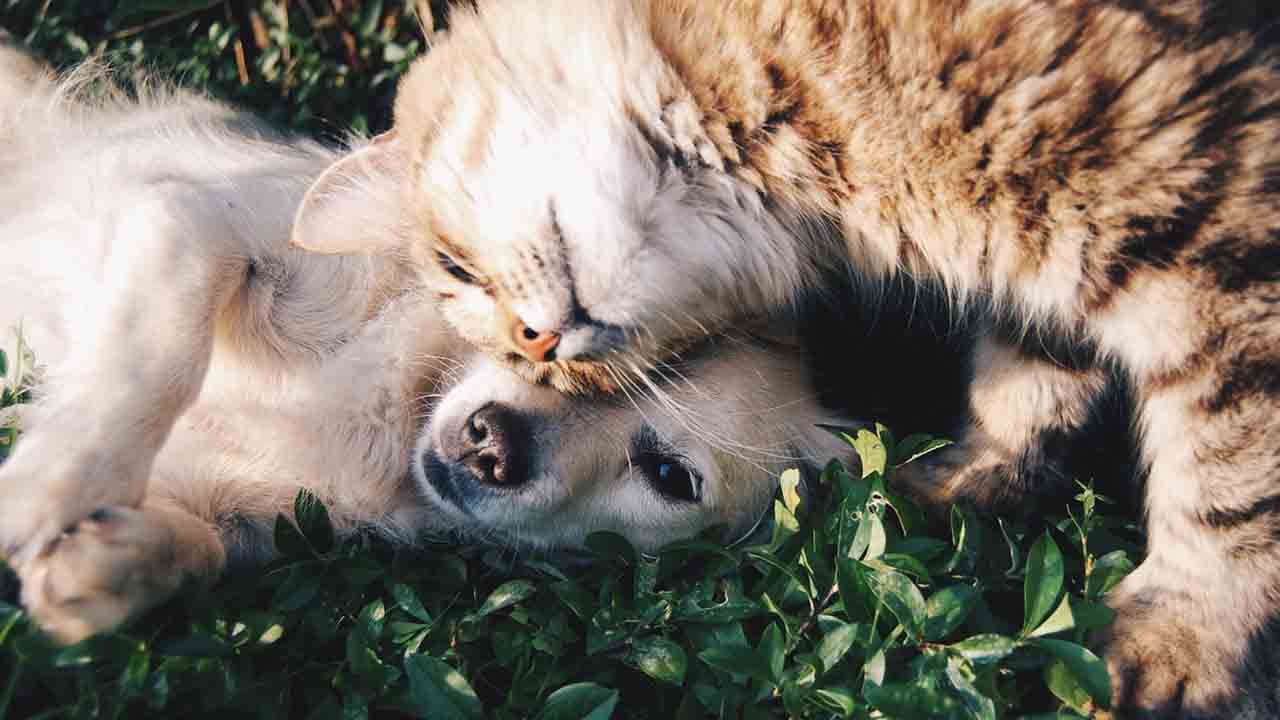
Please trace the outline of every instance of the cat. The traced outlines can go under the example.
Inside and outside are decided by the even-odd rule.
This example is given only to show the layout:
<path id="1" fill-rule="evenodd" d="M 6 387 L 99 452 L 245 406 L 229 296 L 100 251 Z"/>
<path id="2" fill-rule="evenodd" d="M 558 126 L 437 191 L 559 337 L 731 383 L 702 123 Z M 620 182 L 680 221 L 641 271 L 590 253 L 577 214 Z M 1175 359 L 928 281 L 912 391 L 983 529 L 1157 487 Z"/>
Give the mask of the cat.
<path id="1" fill-rule="evenodd" d="M 339 162 L 311 188 L 295 222 L 294 243 L 321 252 L 387 252 L 407 256 L 461 335 L 532 379 L 571 392 L 612 391 L 715 329 L 767 317 L 819 282 L 822 270 L 847 266 L 870 288 L 900 273 L 942 282 L 957 313 L 984 307 L 1006 320 L 982 340 L 970 402 L 974 423 L 954 448 L 908 482 L 915 493 L 934 502 L 1012 500 L 1038 489 L 1019 474 L 1018 460 L 1080 422 L 1113 371 L 1128 376 L 1136 396 L 1147 487 L 1148 557 L 1108 598 L 1118 620 L 1100 641 L 1111 671 L 1118 712 L 1162 716 L 1228 715 L 1280 609 L 1280 288 L 1280 88 L 1274 9 L 1238 0 L 1089 0 L 986 2 L 956 0 L 620 0 L 609 3 L 509 0 L 454 13 L 452 27 L 401 81 L 392 133 L 370 150 Z M 397 210 L 381 233 L 361 232 L 357 212 L 386 178 L 395 178 Z"/>

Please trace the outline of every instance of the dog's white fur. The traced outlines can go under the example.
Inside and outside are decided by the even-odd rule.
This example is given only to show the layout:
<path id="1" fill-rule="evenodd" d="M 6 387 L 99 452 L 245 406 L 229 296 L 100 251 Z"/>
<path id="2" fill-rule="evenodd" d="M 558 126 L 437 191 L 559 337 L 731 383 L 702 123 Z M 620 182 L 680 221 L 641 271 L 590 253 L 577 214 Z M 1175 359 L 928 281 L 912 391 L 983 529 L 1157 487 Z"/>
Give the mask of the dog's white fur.
<path id="1" fill-rule="evenodd" d="M 593 529 L 615 529 L 646 549 L 721 522 L 742 532 L 768 501 L 774 474 L 799 461 L 818 462 L 840 452 L 840 444 L 813 423 L 832 420 L 816 406 L 800 354 L 791 346 L 725 338 L 668 370 L 674 383 L 630 388 L 631 403 L 568 397 L 531 385 L 483 359 L 462 365 L 469 352 L 408 279 L 411 271 L 401 257 L 319 257 L 288 246 L 291 220 L 307 186 L 336 158 L 334 152 L 307 141 L 279 136 L 243 114 L 195 96 L 146 90 L 128 100 L 93 68 L 53 83 L 19 55 L 0 55 L 0 80 L 20 88 L 0 110 L 7 133 L 0 147 L 0 322 L 12 358 L 14 328 L 19 324 L 40 365 L 35 402 L 21 412 L 22 439 L 0 473 L 0 553 L 19 573 L 26 608 L 56 637 L 70 641 L 116 624 L 168 595 L 186 575 L 216 576 L 236 556 L 252 560 L 270 553 L 270 522 L 304 486 L 323 499 L 340 531 L 365 524 L 406 543 L 425 531 L 453 530 L 534 547 L 576 545 Z M 526 482 L 514 488 L 486 488 L 467 472 L 455 444 L 477 409 L 497 404 L 521 415 L 528 430 Z M 641 435 L 660 439 L 666 461 L 701 479 L 702 502 L 682 504 L 663 497 L 633 459 Z M 461 505 L 439 494 L 441 475 L 425 467 L 426 456 L 474 501 Z M 358 232 L 390 219 L 373 208 L 364 228 L 338 223 L 322 232 Z"/>

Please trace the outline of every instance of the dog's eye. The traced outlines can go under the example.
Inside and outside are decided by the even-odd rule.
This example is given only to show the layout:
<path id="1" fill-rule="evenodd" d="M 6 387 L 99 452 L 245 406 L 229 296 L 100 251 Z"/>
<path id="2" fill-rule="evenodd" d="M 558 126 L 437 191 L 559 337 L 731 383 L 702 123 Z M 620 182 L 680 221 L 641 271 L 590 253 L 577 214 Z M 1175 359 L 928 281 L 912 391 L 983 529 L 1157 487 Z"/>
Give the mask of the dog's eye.
<path id="1" fill-rule="evenodd" d="M 451 257 L 441 251 L 437 251 L 437 261 L 443 269 L 455 278 L 460 281 L 467 284 L 477 284 L 477 278 L 472 274 L 460 265 Z"/>
<path id="2" fill-rule="evenodd" d="M 654 454 L 644 454 L 635 459 L 635 464 L 659 493 L 670 499 L 681 502 L 696 503 L 702 501 L 702 477 L 675 458 L 669 456 Z"/>

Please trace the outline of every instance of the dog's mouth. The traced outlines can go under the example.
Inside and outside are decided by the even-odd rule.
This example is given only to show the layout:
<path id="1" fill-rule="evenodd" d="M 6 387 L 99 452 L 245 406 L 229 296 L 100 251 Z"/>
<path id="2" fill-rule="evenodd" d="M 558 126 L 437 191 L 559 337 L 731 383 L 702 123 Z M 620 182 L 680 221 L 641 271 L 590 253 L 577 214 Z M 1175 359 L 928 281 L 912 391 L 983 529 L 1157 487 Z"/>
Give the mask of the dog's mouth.
<path id="1" fill-rule="evenodd" d="M 428 450 L 422 453 L 419 463 L 422 476 L 429 487 L 434 493 L 437 500 L 449 509 L 469 518 L 474 518 L 473 505 L 481 499 L 474 497 L 477 493 L 475 488 L 463 478 L 433 450 Z"/>

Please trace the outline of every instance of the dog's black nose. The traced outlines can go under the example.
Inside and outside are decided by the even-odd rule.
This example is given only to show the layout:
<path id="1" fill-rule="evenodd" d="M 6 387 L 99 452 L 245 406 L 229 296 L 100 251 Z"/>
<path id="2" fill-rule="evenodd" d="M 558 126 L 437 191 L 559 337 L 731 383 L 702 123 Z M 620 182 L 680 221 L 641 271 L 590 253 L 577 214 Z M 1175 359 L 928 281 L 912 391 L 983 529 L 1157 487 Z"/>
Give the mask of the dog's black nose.
<path id="1" fill-rule="evenodd" d="M 523 484 L 528 478 L 527 452 L 530 439 L 526 421 L 519 413 L 504 405 L 491 403 L 475 411 L 466 421 L 460 440 L 460 462 L 471 470 L 478 481 L 486 484 L 507 487 L 513 487 Z"/>

